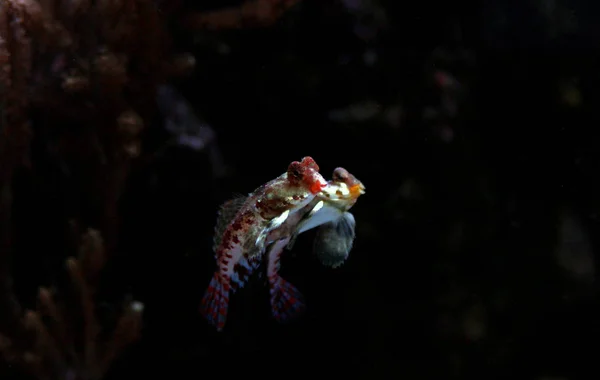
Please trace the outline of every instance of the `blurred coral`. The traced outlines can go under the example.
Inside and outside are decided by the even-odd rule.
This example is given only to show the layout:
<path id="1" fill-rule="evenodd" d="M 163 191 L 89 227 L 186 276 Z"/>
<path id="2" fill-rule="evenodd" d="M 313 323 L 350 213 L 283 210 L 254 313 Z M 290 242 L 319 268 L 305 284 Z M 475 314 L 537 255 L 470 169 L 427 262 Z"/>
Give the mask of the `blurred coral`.
<path id="1" fill-rule="evenodd" d="M 233 29 L 256 26 L 266 26 L 272 24 L 279 19 L 285 11 L 300 2 L 300 0 L 249 0 L 244 2 L 239 7 L 232 7 L 206 12 L 199 12 L 186 16 L 184 23 L 190 29 L 216 30 Z"/>
<path id="2" fill-rule="evenodd" d="M 269 371 L 309 376 L 317 361 L 323 372 L 356 378 L 477 378 L 521 374 L 534 378 L 581 378 L 595 368 L 594 351 L 586 348 L 598 338 L 597 296 L 599 205 L 597 186 L 598 141 L 589 126 L 597 125 L 597 66 L 598 6 L 579 0 L 516 2 L 491 1 L 485 5 L 377 0 L 304 1 L 296 0 L 0 0 L 0 379 L 10 379 L 29 371 L 29 378 L 100 379 L 157 376 L 206 376 L 207 368 L 224 368 L 228 376 L 245 376 L 267 357 Z M 290 326 L 273 326 L 267 314 L 255 313 L 256 303 L 266 301 L 262 286 L 250 287 L 233 304 L 231 329 L 215 336 L 198 315 L 197 304 L 215 264 L 210 249 L 216 207 L 228 197 L 278 170 L 285 156 L 312 154 L 326 167 L 345 165 L 377 190 L 357 211 L 357 245 L 347 267 L 340 271 L 316 270 L 311 255 L 292 256 L 286 270 L 312 299 L 308 317 Z M 143 306 L 144 332 L 138 344 Z"/>
<path id="3" fill-rule="evenodd" d="M 40 287 L 38 297 L 38 306 L 35 311 L 27 310 L 18 319 L 18 329 L 0 332 L 0 351 L 6 360 L 19 365 L 38 379 L 101 379 L 107 371 L 112 362 L 126 346 L 138 339 L 141 329 L 141 318 L 144 306 L 140 302 L 128 301 L 124 304 L 123 311 L 113 331 L 108 333 L 103 330 L 96 316 L 95 294 L 98 276 L 105 263 L 105 251 L 100 233 L 96 230 L 89 229 L 82 237 L 77 258 L 73 257 L 67 259 L 66 266 L 74 293 L 78 300 L 67 301 L 63 293 L 62 301 L 48 288 Z"/>
<path id="4" fill-rule="evenodd" d="M 169 126 L 185 127 L 183 131 L 168 131 L 197 151 L 207 148 L 217 176 L 224 171 L 212 128 L 197 119 L 183 96 L 166 98 L 158 93 L 158 88 L 168 88 L 171 77 L 188 75 L 195 66 L 195 59 L 191 54 L 173 51 L 165 17 L 169 15 L 155 0 L 3 0 L 0 4 L 0 306 L 0 348 L 6 361 L 19 364 L 38 378 L 101 379 L 118 353 L 139 336 L 143 304 L 136 302 L 127 302 L 119 322 L 110 336 L 99 338 L 105 329 L 95 315 L 95 296 L 99 272 L 116 252 L 119 232 L 118 203 L 134 161 L 144 155 L 141 138 L 144 131 L 159 118 Z M 15 254 L 13 218 L 16 173 L 22 172 L 31 178 L 41 174 L 38 160 L 48 157 L 60 165 L 66 183 L 78 197 L 75 213 L 67 215 L 74 225 L 87 229 L 79 249 L 79 257 L 66 260 L 68 274 L 80 301 L 70 302 L 62 290 L 57 296 L 48 288 L 40 287 L 36 311 L 25 311 L 13 288 L 11 255 Z M 247 1 L 239 10 L 229 9 L 192 15 L 193 28 L 222 28 L 270 24 L 297 1 L 259 1 Z M 82 317 L 84 322 L 80 329 L 72 322 Z"/>
<path id="5" fill-rule="evenodd" d="M 115 239 L 115 208 L 131 161 L 140 154 L 140 134 L 152 116 L 156 86 L 165 81 L 167 74 L 173 74 L 174 68 L 181 67 L 181 55 L 170 61 L 164 59 L 168 51 L 168 41 L 156 6 L 153 0 L 99 1 L 95 2 L 81 1 L 74 3 L 64 1 L 6 0 L 0 9 L 0 86 L 4 89 L 0 102 L 6 107 L 4 124 L 0 141 L 0 182 L 6 189 L 15 168 L 28 161 L 28 146 L 32 136 L 30 110 L 41 112 L 43 121 L 36 125 L 36 132 L 52 138 L 44 143 L 52 145 L 59 158 L 68 163 L 77 162 L 84 167 L 78 175 L 83 182 L 98 181 L 91 196 L 103 203 L 101 221 L 110 253 Z"/>
<path id="6" fill-rule="evenodd" d="M 0 306 L 3 310 L 0 327 L 10 335 L 17 332 L 18 319 L 27 330 L 35 331 L 36 342 L 32 348 L 8 344 L 17 337 L 4 337 L 2 346 L 8 358 L 23 362 L 41 378 L 47 378 L 50 373 L 64 379 L 68 371 L 76 371 L 76 378 L 100 379 L 111 361 L 121 348 L 137 336 L 142 306 L 137 303 L 129 303 L 115 335 L 104 348 L 95 347 L 98 324 L 94 317 L 94 275 L 115 251 L 118 230 L 117 205 L 132 162 L 141 154 L 141 133 L 154 117 L 156 87 L 170 76 L 187 71 L 194 61 L 184 54 L 177 54 L 169 61 L 169 42 L 160 13 L 153 0 L 102 0 L 98 1 L 28 0 L 3 0 L 0 4 L 0 100 L 2 115 L 0 131 Z M 74 332 L 64 324 L 64 318 L 74 318 L 61 312 L 49 290 L 42 288 L 39 294 L 40 309 L 23 313 L 11 289 L 10 262 L 12 227 L 13 178 L 18 169 L 26 169 L 33 176 L 36 168 L 31 168 L 31 143 L 37 139 L 65 167 L 71 183 L 79 187 L 88 203 L 96 205 L 91 215 L 72 215 L 79 222 L 83 219 L 99 226 L 99 230 L 90 230 L 78 259 L 68 259 L 67 267 L 75 288 L 80 293 L 84 320 L 84 357 L 77 358 L 69 340 Z M 40 319 L 42 314 L 49 314 L 54 323 L 47 327 Z"/>

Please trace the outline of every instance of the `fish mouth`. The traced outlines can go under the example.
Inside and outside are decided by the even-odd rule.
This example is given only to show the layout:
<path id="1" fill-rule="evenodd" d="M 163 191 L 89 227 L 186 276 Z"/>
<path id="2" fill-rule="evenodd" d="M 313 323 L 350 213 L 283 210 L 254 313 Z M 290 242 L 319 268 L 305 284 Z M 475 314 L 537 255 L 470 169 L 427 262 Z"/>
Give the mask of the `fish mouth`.
<path id="1" fill-rule="evenodd" d="M 360 195 L 365 194 L 365 186 L 360 182 L 358 182 L 358 183 L 350 187 L 349 188 L 350 193 L 353 198 L 358 198 Z"/>

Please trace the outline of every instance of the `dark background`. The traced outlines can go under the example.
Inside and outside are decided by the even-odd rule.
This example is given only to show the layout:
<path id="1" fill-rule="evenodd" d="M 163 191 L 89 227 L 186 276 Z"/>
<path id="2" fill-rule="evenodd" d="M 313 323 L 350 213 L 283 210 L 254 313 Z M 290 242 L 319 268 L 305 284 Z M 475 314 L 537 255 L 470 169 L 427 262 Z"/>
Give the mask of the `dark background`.
<path id="1" fill-rule="evenodd" d="M 596 274 L 599 268 L 596 251 L 599 222 L 598 162 L 599 4 L 584 0 L 459 2 L 347 1 L 302 1 L 270 27 L 216 32 L 191 32 L 172 26 L 176 47 L 193 52 L 197 63 L 192 76 L 172 83 L 183 93 L 196 112 L 217 134 L 217 147 L 228 169 L 226 175 L 217 175 L 207 150 L 194 150 L 182 145 L 168 148 L 149 164 L 135 166 L 120 205 L 123 223 L 118 255 L 109 263 L 104 276 L 100 315 L 108 315 L 125 291 L 146 304 L 142 337 L 113 366 L 108 379 L 160 377 L 166 378 L 331 376 L 373 379 L 469 378 L 596 379 L 600 329 Z M 367 190 L 352 210 L 358 224 L 355 245 L 347 263 L 335 270 L 322 267 L 311 253 L 313 232 L 304 233 L 282 264 L 282 274 L 304 293 L 308 308 L 303 320 L 282 327 L 271 320 L 267 288 L 258 280 L 232 298 L 226 330 L 217 334 L 198 313 L 198 306 L 215 267 L 211 246 L 217 206 L 235 193 L 246 193 L 284 172 L 289 162 L 311 155 L 327 178 L 336 166 L 344 166 L 364 183 Z M 27 228 L 20 240 L 31 240 L 14 259 L 15 287 L 24 304 L 33 304 L 37 285 L 61 280 L 61 244 L 52 226 L 66 214 L 59 200 L 69 197 L 53 186 L 51 173 L 45 183 L 20 183 L 17 212 Z M 144 151 L 159 150 L 167 135 L 158 122 L 145 136 Z M 238 3 L 211 2 L 184 4 L 192 12 Z"/>

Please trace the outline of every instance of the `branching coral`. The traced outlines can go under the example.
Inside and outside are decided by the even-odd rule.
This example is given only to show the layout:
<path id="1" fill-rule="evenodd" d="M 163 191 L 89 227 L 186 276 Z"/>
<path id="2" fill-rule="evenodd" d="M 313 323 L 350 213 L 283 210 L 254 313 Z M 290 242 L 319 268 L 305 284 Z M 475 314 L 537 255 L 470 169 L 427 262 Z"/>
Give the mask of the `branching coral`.
<path id="1" fill-rule="evenodd" d="M 22 331 L 30 334 L 32 345 L 24 345 L 22 337 L 17 345 L 12 343 L 15 338 L 0 334 L 0 351 L 7 360 L 19 364 L 38 379 L 84 379 L 88 380 L 101 379 L 108 369 L 111 363 L 125 347 L 139 337 L 143 304 L 135 301 L 126 301 L 122 315 L 113 331 L 108 334 L 102 331 L 95 314 L 95 295 L 98 276 L 105 263 L 106 257 L 102 239 L 98 231 L 89 229 L 83 236 L 77 258 L 72 257 L 66 260 L 66 266 L 76 297 L 75 301 L 60 301 L 51 290 L 43 287 L 39 289 L 37 310 L 26 310 L 20 320 Z M 80 330 L 72 326 L 81 326 Z"/>
<path id="2" fill-rule="evenodd" d="M 0 185 L 8 181 L 17 162 L 23 159 L 24 152 L 26 151 L 31 133 L 26 111 L 29 99 L 28 92 L 28 85 L 31 72 L 32 56 L 31 40 L 25 29 L 28 18 L 22 2 L 5 1 L 0 4 L 0 104 L 2 108 L 2 115 L 0 134 Z"/>
<path id="3" fill-rule="evenodd" d="M 180 55 L 173 61 L 168 59 L 168 44 L 154 0 L 76 0 L 1 0 L 0 5 L 0 308 L 0 328 L 11 333 L 11 340 L 4 336 L 1 346 L 8 358 L 25 362 L 41 378 L 63 378 L 68 371 L 76 372 L 79 378 L 99 379 L 122 344 L 134 339 L 125 335 L 139 330 L 126 325 L 138 325 L 141 310 L 138 303 L 130 303 L 115 334 L 126 334 L 120 338 L 108 339 L 106 347 L 96 347 L 97 324 L 93 311 L 93 277 L 104 262 L 88 263 L 92 257 L 105 259 L 114 254 L 118 229 L 117 206 L 131 163 L 141 152 L 140 135 L 153 116 L 155 89 L 183 65 Z M 100 226 L 102 245 L 66 263 L 76 290 L 80 292 L 84 322 L 84 343 L 83 356 L 77 357 L 65 318 L 73 317 L 63 313 L 48 289 L 41 289 L 39 296 L 40 306 L 37 311 L 22 312 L 11 288 L 11 279 L 9 275 L 12 232 L 13 179 L 16 170 L 29 167 L 31 143 L 35 138 L 68 169 L 69 181 L 93 208 L 87 215 L 72 215 L 74 219 Z M 25 342 L 28 330 L 35 331 L 35 347 L 20 347 L 17 343 Z M 100 242 L 100 232 L 90 232 L 87 239 Z M 40 321 L 43 314 L 49 316 L 53 323 L 45 324 Z M 18 333 L 23 326 L 27 327 L 23 334 Z"/>
<path id="4" fill-rule="evenodd" d="M 74 2 L 61 0 L 3 0 L 0 6 L 0 103 L 5 106 L 5 116 L 0 133 L 0 185 L 8 187 L 15 168 L 27 161 L 27 154 L 32 132 L 30 122 L 32 110 L 41 116 L 35 126 L 35 133 L 44 135 L 45 143 L 71 170 L 73 174 L 90 193 L 90 201 L 98 204 L 98 215 L 92 216 L 101 225 L 110 254 L 116 238 L 116 202 L 120 195 L 131 161 L 140 154 L 140 134 L 153 117 L 156 86 L 191 60 L 182 59 L 181 55 L 168 59 L 168 43 L 161 18 L 154 0 L 79 0 Z M 0 209 L 2 215 L 8 206 L 4 205 Z"/>
<path id="5" fill-rule="evenodd" d="M 141 134 L 157 115 L 156 90 L 172 76 L 189 72 L 195 61 L 188 54 L 171 54 L 169 41 L 157 0 L 0 0 L 0 356 L 12 363 L 19 363 L 39 379 L 101 379 L 112 361 L 125 346 L 137 338 L 140 330 L 142 304 L 128 301 L 116 328 L 106 338 L 95 313 L 95 292 L 98 273 L 105 263 L 116 251 L 119 229 L 117 206 L 133 161 L 142 154 Z M 9 258 L 13 252 L 13 197 L 15 172 L 24 169 L 29 176 L 36 176 L 36 158 L 31 149 L 37 140 L 43 148 L 44 156 L 60 163 L 70 190 L 77 194 L 80 204 L 70 208 L 76 214 L 68 216 L 83 226 L 97 226 L 85 233 L 78 257 L 67 259 L 66 265 L 78 302 L 69 301 L 64 290 L 58 293 L 42 287 L 38 295 L 39 304 L 35 311 L 23 311 L 12 289 Z M 240 7 L 192 15 L 187 26 L 197 29 L 222 29 L 270 24 L 299 0 L 250 0 Z M 81 328 L 72 322 L 83 319 Z"/>

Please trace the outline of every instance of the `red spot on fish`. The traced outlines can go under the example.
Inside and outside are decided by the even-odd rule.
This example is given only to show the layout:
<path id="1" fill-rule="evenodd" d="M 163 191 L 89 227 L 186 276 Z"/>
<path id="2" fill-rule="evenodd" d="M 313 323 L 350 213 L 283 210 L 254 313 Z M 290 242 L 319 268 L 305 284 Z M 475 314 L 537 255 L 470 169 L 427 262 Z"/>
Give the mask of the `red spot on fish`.
<path id="1" fill-rule="evenodd" d="M 226 283 L 223 284 L 223 289 L 225 292 L 229 292 L 230 288 L 230 284 L 226 282 Z"/>
<path id="2" fill-rule="evenodd" d="M 313 158 L 309 156 L 306 156 L 301 160 L 301 164 L 306 167 L 309 167 L 318 172 L 319 170 L 319 166 L 318 166 Z"/>
<path id="3" fill-rule="evenodd" d="M 225 253 L 225 255 L 223 255 L 229 259 L 231 259 L 233 255 L 230 253 Z"/>
<path id="4" fill-rule="evenodd" d="M 221 243 L 221 246 L 219 250 L 219 253 L 223 253 L 223 251 L 226 251 L 231 248 L 230 246 L 230 242 L 231 234 L 229 230 L 227 230 L 223 235 Z"/>
<path id="5" fill-rule="evenodd" d="M 316 194 L 320 192 L 326 185 L 318 181 L 316 181 L 311 184 L 310 189 L 311 193 Z"/>
<path id="6" fill-rule="evenodd" d="M 237 235 L 233 235 L 231 238 L 231 241 L 235 244 L 239 244 L 240 242 L 240 241 Z"/>
<path id="7" fill-rule="evenodd" d="M 242 229 L 243 226 L 242 225 L 241 220 L 237 219 L 232 223 L 231 228 L 233 231 L 237 231 L 241 229 Z"/>

